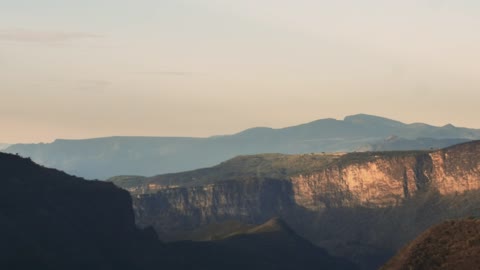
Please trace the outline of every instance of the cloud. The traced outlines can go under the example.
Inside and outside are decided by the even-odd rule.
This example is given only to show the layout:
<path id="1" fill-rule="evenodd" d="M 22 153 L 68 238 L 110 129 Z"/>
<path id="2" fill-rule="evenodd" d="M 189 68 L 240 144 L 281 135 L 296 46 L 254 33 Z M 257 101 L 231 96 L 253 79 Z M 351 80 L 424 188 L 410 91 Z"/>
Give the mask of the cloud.
<path id="1" fill-rule="evenodd" d="M 25 29 L 16 28 L 14 29 L 0 29 L 0 41 L 26 42 L 31 43 L 41 43 L 64 42 L 82 39 L 92 39 L 105 37 L 102 35 L 92 33 L 82 32 L 73 32 L 51 31 L 36 31 Z"/>

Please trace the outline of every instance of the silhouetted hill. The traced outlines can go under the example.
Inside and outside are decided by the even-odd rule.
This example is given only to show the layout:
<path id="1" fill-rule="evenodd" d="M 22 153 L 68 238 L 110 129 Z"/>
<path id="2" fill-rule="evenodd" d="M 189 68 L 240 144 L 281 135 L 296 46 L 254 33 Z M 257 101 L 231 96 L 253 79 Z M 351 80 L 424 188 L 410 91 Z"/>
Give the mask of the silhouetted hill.
<path id="1" fill-rule="evenodd" d="M 106 179 L 118 175 L 139 175 L 146 176 L 190 170 L 214 165 L 239 155 L 247 155 L 263 153 L 276 153 L 293 154 L 317 152 L 349 152 L 359 150 L 427 150 L 431 148 L 439 148 L 466 140 L 480 139 L 480 130 L 458 128 L 451 125 L 436 127 L 424 124 L 407 124 L 380 117 L 360 114 L 347 117 L 343 120 L 323 119 L 300 125 L 277 129 L 261 127 L 249 129 L 237 134 L 204 138 L 157 137 L 116 137 L 79 140 L 59 140 L 46 144 L 19 144 L 8 147 L 5 151 L 9 153 L 18 153 L 22 156 L 31 158 L 39 164 L 63 170 L 69 173 L 88 178 Z M 385 139 L 393 135 L 397 136 L 401 142 L 385 144 Z"/>
<path id="2" fill-rule="evenodd" d="M 5 269 L 135 269 L 142 268 L 142 263 L 139 257 L 151 245 L 157 244 L 156 235 L 151 231 L 141 231 L 136 228 L 129 194 L 109 183 L 94 181 L 85 181 L 56 170 L 43 168 L 26 159 L 7 154 L 0 154 L 0 240 L 0 268 Z"/>
<path id="3" fill-rule="evenodd" d="M 480 265 L 480 220 L 473 219 L 468 220 L 446 221 L 439 225 L 430 228 L 398 252 L 386 265 L 381 268 L 383 270 L 408 270 L 412 269 L 421 270 L 450 269 L 475 270 L 479 269 Z"/>
<path id="4" fill-rule="evenodd" d="M 284 226 L 269 225 L 276 234 L 268 234 L 268 230 L 250 232 L 246 238 L 239 235 L 224 238 L 220 241 L 200 242 L 182 242 L 165 245 L 159 241 L 152 229 L 140 230 L 136 227 L 129 194 L 110 183 L 84 180 L 53 169 L 48 169 L 34 164 L 31 160 L 8 154 L 0 154 L 0 269 L 46 269 L 50 270 L 63 269 L 121 269 L 173 269 L 177 270 L 198 269 L 272 269 L 331 269 L 331 265 L 338 269 L 357 269 L 354 265 L 343 259 L 335 258 L 289 231 L 289 239 L 285 238 L 282 231 L 288 231 Z M 290 253 L 295 256 L 285 256 Z"/>

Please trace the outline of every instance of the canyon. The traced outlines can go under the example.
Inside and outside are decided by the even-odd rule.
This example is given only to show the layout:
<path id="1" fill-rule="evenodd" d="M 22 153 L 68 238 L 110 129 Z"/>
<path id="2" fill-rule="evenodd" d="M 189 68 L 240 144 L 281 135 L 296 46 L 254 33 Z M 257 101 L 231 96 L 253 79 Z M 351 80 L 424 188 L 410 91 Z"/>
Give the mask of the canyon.
<path id="1" fill-rule="evenodd" d="M 171 241 L 190 239 L 195 241 L 194 232 L 203 227 L 233 220 L 248 224 L 260 224 L 276 216 L 280 217 L 299 234 L 335 255 L 345 257 L 361 265 L 363 269 L 373 269 L 380 266 L 401 247 L 431 225 L 446 219 L 479 214 L 478 210 L 480 179 L 480 141 L 474 141 L 439 150 L 421 151 L 346 153 L 327 154 L 319 153 L 294 155 L 268 154 L 237 157 L 210 168 L 181 173 L 162 175 L 147 178 L 132 176 L 117 177 L 110 180 L 131 192 L 137 223 L 141 226 L 153 226 L 162 240 Z"/>

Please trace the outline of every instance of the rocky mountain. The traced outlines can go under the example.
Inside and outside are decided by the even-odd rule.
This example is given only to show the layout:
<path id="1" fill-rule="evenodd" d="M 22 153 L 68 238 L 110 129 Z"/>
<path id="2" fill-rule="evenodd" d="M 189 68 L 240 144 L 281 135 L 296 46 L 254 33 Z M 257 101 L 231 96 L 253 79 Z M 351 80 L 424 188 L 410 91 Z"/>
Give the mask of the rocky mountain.
<path id="1" fill-rule="evenodd" d="M 383 270 L 406 270 L 413 269 L 424 270 L 451 269 L 474 270 L 479 269 L 480 263 L 480 226 L 480 220 L 473 219 L 467 220 L 453 220 L 444 222 L 429 229 L 399 251 L 386 265 L 381 268 Z"/>
<path id="2" fill-rule="evenodd" d="M 274 219 L 258 227 L 252 227 L 249 231 L 237 230 L 214 241 L 202 242 L 193 242 L 187 241 L 169 244 L 161 243 L 152 229 L 139 230 L 135 225 L 131 199 L 128 193 L 107 182 L 89 181 L 68 175 L 59 171 L 39 166 L 28 159 L 8 154 L 0 154 L 0 250 L 0 269 L 46 269 L 50 270 L 71 269 L 137 269 L 142 270 L 165 269 L 185 270 L 190 269 L 271 269 L 291 270 L 296 269 L 358 269 L 355 265 L 346 260 L 330 256 L 326 251 L 297 236 L 282 220 Z"/>
<path id="3" fill-rule="evenodd" d="M 350 153 L 346 154 L 306 154 L 296 155 L 268 154 L 238 157 L 209 168 L 174 174 L 161 175 L 149 178 L 125 177 L 111 179 L 115 183 L 133 193 L 133 202 L 138 224 L 142 226 L 152 225 L 162 239 L 169 241 L 188 238 L 202 228 L 233 220 L 243 223 L 260 224 L 275 216 L 279 216 L 300 235 L 338 256 L 346 257 L 362 265 L 363 269 L 375 269 L 381 265 L 402 246 L 430 226 L 449 218 L 455 218 L 477 214 L 480 201 L 480 141 L 474 141 L 439 150 L 419 151 Z"/>
<path id="4" fill-rule="evenodd" d="M 147 176 L 163 173 L 169 173 L 195 169 L 214 165 L 239 155 L 266 153 L 278 153 L 293 154 L 319 152 L 347 152 L 359 150 L 417 150 L 443 147 L 467 140 L 480 139 L 480 130 L 459 128 L 449 125 L 437 127 L 419 123 L 407 124 L 380 117 L 360 114 L 347 117 L 343 120 L 325 119 L 291 127 L 276 129 L 262 127 L 249 129 L 237 134 L 204 138 L 134 137 L 116 137 L 81 140 L 57 140 L 52 143 L 42 144 L 14 144 L 3 151 L 31 158 L 37 163 L 62 170 L 82 177 L 104 179 L 117 175 L 140 175 Z M 398 137 L 397 141 L 385 140 L 392 136 Z"/>

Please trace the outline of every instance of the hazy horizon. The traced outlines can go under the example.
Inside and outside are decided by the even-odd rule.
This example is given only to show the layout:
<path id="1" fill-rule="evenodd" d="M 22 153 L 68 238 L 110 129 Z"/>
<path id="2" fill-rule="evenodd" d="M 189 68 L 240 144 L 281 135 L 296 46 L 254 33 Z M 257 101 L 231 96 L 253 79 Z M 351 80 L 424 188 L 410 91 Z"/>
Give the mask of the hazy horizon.
<path id="1" fill-rule="evenodd" d="M 49 142 L 58 138 L 73 139 L 112 136 L 188 136 L 201 137 L 234 133 L 256 126 L 279 128 L 326 118 L 342 119 L 346 116 L 361 113 L 376 115 L 407 123 L 422 122 L 438 126 L 449 124 L 480 129 L 480 120 L 477 116 L 480 93 L 480 34 L 480 1 L 454 0 L 389 1 L 371 0 L 314 1 L 310 0 L 288 1 L 151 0 L 127 1 L 100 0 L 70 1 L 52 1 L 6 0 L 0 3 L 0 110 L 1 143 Z"/>

